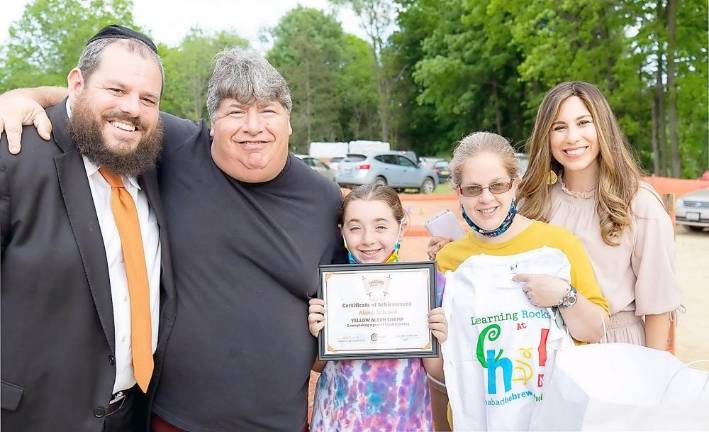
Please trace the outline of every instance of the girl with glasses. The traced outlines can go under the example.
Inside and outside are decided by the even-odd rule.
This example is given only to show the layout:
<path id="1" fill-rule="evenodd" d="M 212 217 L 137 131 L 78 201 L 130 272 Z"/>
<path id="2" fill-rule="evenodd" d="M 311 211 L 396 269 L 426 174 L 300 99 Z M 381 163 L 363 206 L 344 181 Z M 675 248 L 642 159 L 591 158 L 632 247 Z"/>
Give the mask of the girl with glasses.
<path id="1" fill-rule="evenodd" d="M 532 407 L 541 398 L 547 351 L 561 345 L 566 336 L 557 323 L 557 310 L 571 337 L 582 342 L 596 342 L 601 339 L 608 314 L 608 305 L 597 283 L 589 260 L 580 241 L 565 229 L 530 219 L 518 213 L 515 198 L 519 181 L 514 151 L 505 138 L 492 133 L 478 132 L 463 138 L 455 149 L 451 163 L 451 182 L 457 192 L 463 217 L 472 230 L 467 235 L 444 246 L 437 255 L 438 270 L 445 275 L 444 309 L 449 322 L 448 343 L 443 348 L 445 375 L 454 427 L 461 430 L 527 429 Z M 442 379 L 441 371 L 428 371 L 434 378 Z"/>

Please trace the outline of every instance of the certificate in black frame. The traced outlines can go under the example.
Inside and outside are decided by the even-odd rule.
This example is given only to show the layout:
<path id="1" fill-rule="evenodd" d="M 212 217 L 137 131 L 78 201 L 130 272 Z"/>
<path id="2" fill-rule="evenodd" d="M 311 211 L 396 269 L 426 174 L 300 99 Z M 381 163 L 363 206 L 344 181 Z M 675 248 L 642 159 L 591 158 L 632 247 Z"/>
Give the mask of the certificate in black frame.
<path id="1" fill-rule="evenodd" d="M 396 358 L 439 357 L 440 345 L 428 327 L 427 313 L 436 307 L 436 288 L 435 265 L 432 261 L 422 262 L 375 264 L 319 265 L 319 283 L 317 295 L 326 302 L 326 323 L 318 338 L 318 355 L 321 360 Z M 423 330 L 413 335 L 412 341 L 414 345 L 395 348 L 377 347 L 381 342 L 379 338 L 388 339 L 394 330 L 388 327 L 408 324 L 406 318 L 401 316 L 374 316 L 378 313 L 390 315 L 395 312 L 397 307 L 405 308 L 409 302 L 378 300 L 376 296 L 381 295 L 388 289 L 399 299 L 408 289 L 425 289 L 426 292 L 413 296 L 418 301 L 411 301 L 411 307 L 421 309 L 422 313 L 415 318 L 414 326 L 420 330 L 425 324 L 425 339 Z M 327 302 L 335 295 L 328 296 L 328 291 L 334 291 L 331 284 L 333 275 L 361 279 L 367 295 L 362 295 L 360 299 L 335 307 Z M 333 347 L 332 337 L 334 324 L 340 332 L 343 326 L 353 327 L 352 334 L 340 337 L 340 341 L 351 339 L 353 344 L 371 344 L 371 348 L 341 349 L 341 347 Z M 360 318 L 345 317 L 333 318 L 333 314 L 344 315 L 356 311 L 364 316 Z M 381 278 L 385 273 L 390 280 L 397 279 L 396 283 L 390 286 Z M 404 280 L 410 281 L 412 277 L 417 281 L 402 288 Z M 340 310 L 340 306 L 353 308 L 346 313 Z M 369 332 L 370 341 L 364 341 L 363 334 Z M 384 333 L 372 331 L 378 327 L 384 327 Z M 408 335 L 393 335 L 408 341 Z M 420 343 L 425 340 L 424 346 Z"/>

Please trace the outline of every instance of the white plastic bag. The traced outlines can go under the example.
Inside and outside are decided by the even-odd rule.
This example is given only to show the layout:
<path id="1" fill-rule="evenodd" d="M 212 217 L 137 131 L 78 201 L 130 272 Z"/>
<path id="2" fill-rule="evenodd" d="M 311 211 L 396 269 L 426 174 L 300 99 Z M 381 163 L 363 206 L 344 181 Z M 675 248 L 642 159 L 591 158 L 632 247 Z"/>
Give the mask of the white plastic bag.
<path id="1" fill-rule="evenodd" d="M 554 369 L 547 378 L 543 401 L 537 405 L 532 417 L 530 429 L 536 430 L 709 430 L 709 373 L 691 368 L 669 353 L 636 345 L 618 343 L 578 346 L 560 350 L 556 353 Z"/>

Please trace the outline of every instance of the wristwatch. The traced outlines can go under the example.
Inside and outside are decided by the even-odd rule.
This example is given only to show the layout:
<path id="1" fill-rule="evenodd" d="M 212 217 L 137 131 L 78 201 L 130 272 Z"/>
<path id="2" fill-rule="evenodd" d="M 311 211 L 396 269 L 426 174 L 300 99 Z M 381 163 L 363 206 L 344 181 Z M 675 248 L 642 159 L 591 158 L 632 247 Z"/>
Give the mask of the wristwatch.
<path id="1" fill-rule="evenodd" d="M 559 303 L 558 308 L 569 308 L 573 306 L 577 302 L 578 294 L 576 288 L 569 284 L 569 288 L 566 293 L 562 298 Z"/>

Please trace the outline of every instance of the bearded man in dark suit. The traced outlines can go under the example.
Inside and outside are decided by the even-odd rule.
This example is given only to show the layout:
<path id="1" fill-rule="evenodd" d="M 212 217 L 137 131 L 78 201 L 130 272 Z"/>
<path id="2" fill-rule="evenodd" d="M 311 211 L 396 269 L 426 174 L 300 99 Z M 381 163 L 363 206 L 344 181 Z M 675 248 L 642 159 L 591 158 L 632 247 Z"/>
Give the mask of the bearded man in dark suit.
<path id="1" fill-rule="evenodd" d="M 174 289 L 162 207 L 160 202 L 155 165 L 162 141 L 159 107 L 164 75 L 155 45 L 146 36 L 120 26 L 108 26 L 91 39 L 83 51 L 76 67 L 68 75 L 69 97 L 47 111 L 54 125 L 52 141 L 49 145 L 31 127 L 24 131 L 21 142 L 25 149 L 20 156 L 10 156 L 4 137 L 0 143 L 0 237 L 2 248 L 2 431 L 130 431 L 147 429 L 147 392 L 156 382 L 162 360 L 161 353 L 174 317 Z"/>

